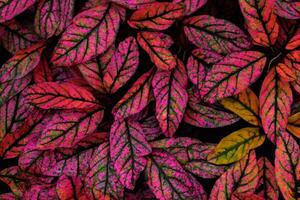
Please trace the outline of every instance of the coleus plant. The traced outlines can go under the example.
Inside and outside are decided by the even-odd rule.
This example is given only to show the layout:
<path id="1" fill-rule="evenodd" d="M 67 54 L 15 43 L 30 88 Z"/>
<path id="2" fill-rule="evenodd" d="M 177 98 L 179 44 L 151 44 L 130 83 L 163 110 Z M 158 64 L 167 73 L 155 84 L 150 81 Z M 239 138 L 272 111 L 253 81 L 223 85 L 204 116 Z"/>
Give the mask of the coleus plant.
<path id="1" fill-rule="evenodd" d="M 167 1 L 145 0 L 1 0 L 0 5 L 0 36 L 3 55 L 8 54 L 7 58 L 3 57 L 0 72 L 0 150 L 1 164 L 0 181 L 10 189 L 6 191 L 1 189 L 0 199 L 34 199 L 38 200 L 55 199 L 127 199 L 191 200 L 198 199 L 224 200 L 300 199 L 300 154 L 299 149 L 300 127 L 300 27 L 300 2 L 292 0 L 238 0 L 234 1 L 196 0 L 179 0 Z M 217 129 L 222 138 L 215 143 L 207 139 L 211 129 Z M 257 154 L 258 147 L 265 152 L 273 151 L 272 156 Z M 232 134 L 222 133 L 225 126 L 233 128 Z M 187 133 L 190 127 L 197 133 Z M 244 121 L 243 126 L 237 125 L 238 121 Z M 4 167 L 11 161 L 10 167 Z"/>

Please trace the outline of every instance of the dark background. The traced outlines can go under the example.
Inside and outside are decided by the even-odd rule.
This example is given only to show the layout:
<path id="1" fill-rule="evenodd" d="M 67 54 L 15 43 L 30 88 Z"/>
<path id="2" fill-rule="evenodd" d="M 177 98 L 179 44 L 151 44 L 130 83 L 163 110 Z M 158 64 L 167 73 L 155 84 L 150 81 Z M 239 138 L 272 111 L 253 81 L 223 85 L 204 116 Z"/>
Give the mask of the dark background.
<path id="1" fill-rule="evenodd" d="M 220 18 L 228 20 L 241 28 L 245 31 L 243 17 L 240 11 L 238 0 L 208 0 L 207 4 L 192 16 L 203 14 L 211 15 Z M 249 127 L 250 125 L 242 120 L 238 122 L 226 127 L 212 129 L 198 128 L 187 124 L 183 122 L 180 126 L 176 134 L 178 136 L 187 136 L 195 138 L 205 142 L 217 143 L 225 136 L 232 132 L 244 127 Z M 165 32 L 172 36 L 176 43 L 172 48 L 173 53 L 178 55 L 182 60 L 186 61 L 186 57 L 183 58 L 184 52 L 188 55 L 193 47 L 190 42 L 186 43 L 181 37 L 182 29 L 181 22 L 177 22 L 169 29 Z M 112 107 L 126 92 L 130 86 L 141 74 L 150 69 L 152 65 L 147 54 L 140 49 L 141 54 L 140 57 L 140 63 L 138 71 L 132 79 L 116 94 L 108 98 L 114 101 L 108 107 Z M 267 156 L 272 163 L 274 160 L 274 156 L 275 146 L 267 140 L 264 144 L 256 150 L 258 157 Z M 135 36 L 138 31 L 131 29 L 125 22 L 120 28 L 117 39 L 117 43 L 130 35 Z M 17 165 L 17 159 L 13 159 L 3 160 L 0 156 L 0 170 L 12 166 Z M 16 18 L 22 23 L 24 20 L 33 22 L 34 13 L 27 11 Z M 199 179 L 208 193 L 209 193 L 216 179 Z M 0 47 L 0 65 L 7 61 L 11 56 L 6 50 Z M 0 181 L 0 194 L 11 191 L 6 185 Z M 252 88 L 258 96 L 262 78 L 257 83 L 252 86 Z M 84 3 L 86 1 L 78 0 L 76 2 L 75 12 L 77 13 Z M 130 16 L 132 12 L 127 12 L 127 16 Z M 59 38 L 54 38 L 55 42 Z"/>

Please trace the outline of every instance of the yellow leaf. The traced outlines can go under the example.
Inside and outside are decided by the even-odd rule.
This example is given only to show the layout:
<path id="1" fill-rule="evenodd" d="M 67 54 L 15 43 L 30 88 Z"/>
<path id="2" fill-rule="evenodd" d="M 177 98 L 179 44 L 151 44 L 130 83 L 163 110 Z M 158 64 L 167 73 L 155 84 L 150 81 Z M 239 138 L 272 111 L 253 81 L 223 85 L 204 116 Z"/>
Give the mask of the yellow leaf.
<path id="1" fill-rule="evenodd" d="M 300 138 L 300 112 L 296 113 L 292 115 L 288 118 L 288 121 L 287 130 L 297 137 L 298 138 Z"/>
<path id="2" fill-rule="evenodd" d="M 223 138 L 220 142 L 216 147 L 212 153 L 208 155 L 208 161 L 215 164 L 227 164 L 235 162 L 239 160 L 249 153 L 250 149 L 254 149 L 263 144 L 264 140 L 265 140 L 265 136 L 259 132 L 259 128 L 257 127 L 251 127 L 253 128 L 247 127 L 249 128 L 244 128 L 234 132 L 227 136 Z"/>
<path id="3" fill-rule="evenodd" d="M 223 99 L 220 103 L 227 109 L 238 115 L 240 117 L 249 123 L 256 126 L 260 125 L 259 116 L 259 101 L 257 97 L 254 92 L 249 89 L 248 89 L 236 95 L 228 98 Z"/>

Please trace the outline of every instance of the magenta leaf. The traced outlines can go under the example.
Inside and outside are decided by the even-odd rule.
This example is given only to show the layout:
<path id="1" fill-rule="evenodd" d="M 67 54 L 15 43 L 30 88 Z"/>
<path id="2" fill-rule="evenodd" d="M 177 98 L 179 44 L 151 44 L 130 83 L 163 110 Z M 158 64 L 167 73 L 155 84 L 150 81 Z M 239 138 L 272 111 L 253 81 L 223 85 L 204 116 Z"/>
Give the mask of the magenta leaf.
<path id="1" fill-rule="evenodd" d="M 143 171 L 146 165 L 146 159 L 143 157 L 151 153 L 151 147 L 147 142 L 144 135 L 142 128 L 139 124 L 133 121 L 127 120 L 116 120 L 113 124 L 110 133 L 110 153 L 112 161 L 114 164 L 114 168 L 117 174 L 120 178 L 120 182 L 128 189 L 133 189 L 138 178 L 140 173 Z"/>
<path id="2" fill-rule="evenodd" d="M 176 68 L 171 71 L 158 70 L 155 74 L 152 81 L 152 85 L 154 94 L 156 101 L 156 117 L 158 120 L 163 133 L 168 137 L 172 137 L 176 131 L 183 117 L 187 103 L 188 99 L 188 95 L 186 91 L 187 83 L 187 77 L 185 69 L 182 62 L 178 58 Z"/>
<path id="3" fill-rule="evenodd" d="M 103 197 L 108 196 L 114 197 L 115 199 L 119 199 L 123 197 L 124 189 L 114 169 L 113 164 L 110 157 L 110 147 L 108 142 L 103 142 L 98 148 L 95 153 L 95 156 L 90 163 L 91 169 L 88 174 L 87 173 L 86 179 L 88 186 L 92 191 L 95 196 L 99 198 Z"/>
<path id="4" fill-rule="evenodd" d="M 76 16 L 63 34 L 56 48 L 52 57 L 52 61 L 55 65 L 64 66 L 69 66 L 81 63 L 90 60 L 91 58 L 100 54 L 107 50 L 114 41 L 118 30 L 121 18 L 118 11 L 119 8 L 116 7 L 112 4 L 104 4 L 84 11 L 80 13 Z"/>
<path id="5" fill-rule="evenodd" d="M 104 75 L 103 79 L 106 89 L 109 93 L 114 93 L 128 81 L 132 76 L 135 72 L 138 66 L 139 62 L 139 56 L 138 47 L 135 38 L 131 37 L 128 37 L 128 38 L 119 44 L 118 48 L 114 53 L 109 63 L 105 69 L 103 73 Z"/>

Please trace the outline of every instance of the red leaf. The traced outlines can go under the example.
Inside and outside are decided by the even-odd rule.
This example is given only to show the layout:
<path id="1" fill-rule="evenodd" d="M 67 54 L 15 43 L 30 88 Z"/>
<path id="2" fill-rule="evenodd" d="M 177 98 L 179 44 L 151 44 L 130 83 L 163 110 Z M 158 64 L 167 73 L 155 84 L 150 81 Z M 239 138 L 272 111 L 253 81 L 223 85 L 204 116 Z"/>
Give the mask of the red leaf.
<path id="1" fill-rule="evenodd" d="M 83 87 L 80 87 L 74 84 L 70 83 L 43 82 L 45 83 L 39 83 L 32 86 L 26 89 L 25 94 L 26 98 L 33 104 L 38 107 L 44 109 L 89 109 L 99 107 L 97 103 L 95 98 L 89 90 Z"/>
<path id="2" fill-rule="evenodd" d="M 207 0 L 173 0 L 174 3 L 183 3 L 185 8 L 184 11 L 184 15 L 189 15 L 195 12 L 199 9 L 206 4 Z"/>
<path id="3" fill-rule="evenodd" d="M 77 64 L 82 63 L 89 60 L 93 57 L 102 53 L 108 49 L 110 45 L 114 42 L 119 26 L 121 18 L 118 11 L 119 8 L 116 7 L 112 4 L 105 4 L 84 11 L 80 13 L 76 16 L 63 34 L 60 40 L 55 49 L 52 57 L 52 61 L 55 65 L 64 66 L 69 66 Z"/>
<path id="4" fill-rule="evenodd" d="M 184 114 L 188 99 L 188 95 L 186 91 L 187 83 L 187 79 L 186 72 L 184 68 L 183 64 L 178 58 L 176 68 L 171 71 L 158 70 L 155 74 L 152 81 L 152 85 L 154 94 L 156 101 L 156 117 L 164 134 L 169 137 L 173 136 L 179 126 Z"/>
<path id="5" fill-rule="evenodd" d="M 280 135 L 281 131 L 286 129 L 288 121 L 288 117 L 290 113 L 292 101 L 293 100 L 292 96 L 292 92 L 290 86 L 281 80 L 275 70 L 276 69 L 271 69 L 265 79 L 262 85 L 259 98 L 260 104 L 260 116 L 262 121 L 262 125 L 266 134 L 271 141 L 275 143 L 278 135 Z"/>
<path id="6" fill-rule="evenodd" d="M 137 38 L 138 42 L 143 49 L 147 52 L 150 57 L 151 61 L 159 68 L 163 70 L 169 70 L 173 69 L 176 65 L 176 59 L 168 49 L 170 45 L 166 45 L 166 42 L 162 37 L 163 34 L 154 32 L 149 32 L 143 31 L 145 32 L 139 32 L 137 36 Z"/>
<path id="7" fill-rule="evenodd" d="M 33 73 L 33 78 L 35 83 L 49 82 L 53 81 L 52 73 L 50 68 L 48 62 L 45 57 L 42 56 L 40 63 L 37 66 L 34 70 Z"/>
<path id="8" fill-rule="evenodd" d="M 277 0 L 275 6 L 275 10 L 276 14 L 284 18 L 291 19 L 299 19 L 300 17 L 300 2 L 295 2 L 287 0 Z"/>
<path id="9" fill-rule="evenodd" d="M 115 0 L 111 0 L 109 1 L 114 2 L 121 5 L 126 7 L 130 9 L 136 9 L 148 6 L 151 6 L 151 3 L 157 1 L 155 0 L 121 0 L 123 1 Z"/>
<path id="10" fill-rule="evenodd" d="M 128 22 L 129 25 L 134 28 L 143 29 L 164 30 L 169 28 L 175 21 L 175 19 L 181 17 L 183 14 L 184 7 L 182 5 L 178 4 L 165 2 L 160 2 L 162 3 L 152 3 L 151 6 L 146 6 L 134 12 L 131 16 Z"/>
<path id="11" fill-rule="evenodd" d="M 276 16 L 274 12 L 275 0 L 239 0 L 240 4 L 241 10 L 244 16 L 248 31 L 256 44 L 261 45 L 267 47 L 272 46 L 276 41 L 278 35 L 279 27 L 276 21 Z"/>

